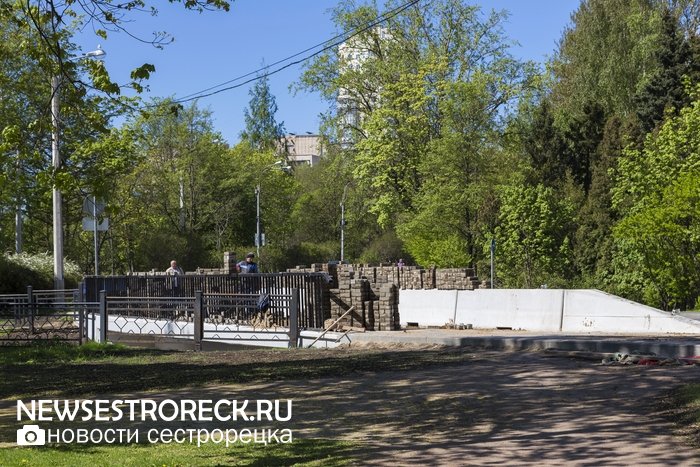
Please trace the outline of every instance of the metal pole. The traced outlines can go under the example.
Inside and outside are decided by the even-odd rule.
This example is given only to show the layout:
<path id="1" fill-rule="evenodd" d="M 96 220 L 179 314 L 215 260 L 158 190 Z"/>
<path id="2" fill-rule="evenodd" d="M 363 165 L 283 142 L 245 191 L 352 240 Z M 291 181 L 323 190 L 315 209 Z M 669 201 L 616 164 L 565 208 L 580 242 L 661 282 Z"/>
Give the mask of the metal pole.
<path id="1" fill-rule="evenodd" d="M 291 289 L 291 294 L 289 314 L 289 348 L 297 348 L 299 344 L 299 326 L 298 322 L 299 308 L 299 289 L 298 288 Z"/>
<path id="2" fill-rule="evenodd" d="M 22 201 L 21 197 L 17 194 L 16 201 L 15 224 L 15 250 L 17 254 L 22 253 L 23 247 L 23 222 Z M 16 173 L 18 177 L 22 169 L 20 162 L 20 152 L 15 150 L 16 160 Z"/>
<path id="3" fill-rule="evenodd" d="M 260 195 L 261 187 L 259 183 L 256 187 L 256 237 L 255 241 L 256 249 L 256 256 L 259 263 L 260 261 L 260 245 L 261 241 L 260 218 Z"/>
<path id="4" fill-rule="evenodd" d="M 21 204 L 18 200 L 16 211 L 16 215 L 15 222 L 16 226 L 15 235 L 15 248 L 17 254 L 22 253 L 23 247 L 23 216 Z"/>
<path id="5" fill-rule="evenodd" d="M 98 223 L 97 214 L 97 201 L 96 196 L 93 196 L 93 222 L 94 244 L 94 253 L 95 275 L 99 276 L 100 272 L 99 271 L 99 249 L 98 251 L 99 243 L 98 230 L 97 221 Z"/>
<path id="6" fill-rule="evenodd" d="M 186 217 L 185 214 L 185 192 L 184 180 L 182 176 L 180 176 L 179 181 L 179 206 L 180 210 L 179 215 L 179 222 L 181 231 L 184 232 L 185 230 Z"/>
<path id="7" fill-rule="evenodd" d="M 194 322 L 194 345 L 196 351 L 201 351 L 204 332 L 204 320 L 203 297 L 202 291 L 198 290 L 195 291 L 194 314 L 193 318 Z"/>
<path id="8" fill-rule="evenodd" d="M 344 202 L 340 204 L 341 210 L 341 227 L 340 248 L 340 258 L 341 264 L 344 260 L 344 231 L 345 227 L 344 208 Z"/>
<path id="9" fill-rule="evenodd" d="M 494 267 L 495 245 L 495 239 L 491 239 L 490 257 L 491 261 L 490 262 L 491 266 L 491 270 L 490 287 L 492 290 L 494 287 Z"/>
<path id="10" fill-rule="evenodd" d="M 64 290 L 63 238 L 62 221 L 62 194 L 56 184 L 56 179 L 54 179 L 53 188 L 53 245 L 54 267 L 54 289 L 59 290 Z M 56 177 L 61 166 L 59 147 L 59 90 L 60 84 L 58 76 L 53 76 L 51 82 L 52 145 L 52 163 L 54 171 L 54 177 Z"/>
<path id="11" fill-rule="evenodd" d="M 341 244 L 340 261 L 342 265 L 344 258 L 344 235 L 345 225 L 344 208 L 347 192 L 348 185 L 346 183 L 344 189 L 340 206 L 341 208 Z"/>
<path id="12" fill-rule="evenodd" d="M 100 326 L 100 331 L 99 342 L 105 345 L 107 341 L 108 329 L 109 326 L 108 319 L 106 294 L 106 290 L 100 290 L 99 295 L 99 304 Z M 97 283 L 97 279 L 95 282 Z"/>

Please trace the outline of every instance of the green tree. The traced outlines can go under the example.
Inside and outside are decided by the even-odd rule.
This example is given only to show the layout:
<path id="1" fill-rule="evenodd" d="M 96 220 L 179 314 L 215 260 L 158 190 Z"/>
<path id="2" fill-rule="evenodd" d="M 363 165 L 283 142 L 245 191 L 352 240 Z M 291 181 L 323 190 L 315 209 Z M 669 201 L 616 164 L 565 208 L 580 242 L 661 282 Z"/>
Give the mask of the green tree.
<path id="1" fill-rule="evenodd" d="M 501 197 L 501 207 L 499 215 L 499 224 L 495 232 L 498 251 L 498 272 L 499 286 L 518 288 L 523 287 L 530 288 L 545 284 L 552 286 L 563 286 L 572 278 L 572 252 L 570 242 L 573 229 L 574 208 L 567 200 L 558 198 L 553 190 L 540 185 L 534 187 L 519 185 L 504 187 Z"/>
<path id="2" fill-rule="evenodd" d="M 568 150 L 563 133 L 556 124 L 549 100 L 544 98 L 534 109 L 531 116 L 522 128 L 518 130 L 520 141 L 519 146 L 525 154 L 533 170 L 533 175 L 529 181 L 533 185 L 540 183 L 552 187 L 559 186 L 565 178 L 567 170 L 567 158 Z"/>
<path id="3" fill-rule="evenodd" d="M 658 66 L 654 56 L 657 50 L 661 28 L 661 9 L 654 0 L 584 0 L 572 17 L 572 24 L 565 31 L 559 45 L 558 52 L 552 64 L 552 69 L 556 79 L 553 90 L 553 97 L 558 114 L 563 118 L 580 115 L 585 104 L 593 100 L 601 106 L 606 115 L 625 115 L 635 110 L 634 97 L 637 90 Z"/>
<path id="4" fill-rule="evenodd" d="M 529 82 L 533 69 L 510 56 L 501 25 L 506 16 L 502 11 L 483 15 L 478 8 L 459 0 L 443 0 L 403 11 L 378 27 L 368 29 L 349 40 L 335 52 L 323 54 L 309 64 L 301 80 L 301 88 L 319 92 L 334 103 L 336 111 L 326 122 L 330 141 L 339 143 L 353 170 L 355 191 L 366 197 L 367 218 L 375 218 L 379 228 L 375 233 L 384 245 L 394 244 L 394 230 L 415 260 L 440 264 L 464 265 L 477 260 L 481 253 L 479 234 L 486 229 L 484 220 L 495 216 L 480 214 L 480 208 L 490 204 L 493 197 L 484 193 L 488 171 L 482 162 L 491 155 L 498 144 L 497 130 L 508 107 Z M 376 18 L 378 14 L 376 5 L 357 6 L 352 2 L 344 2 L 334 11 L 334 18 L 340 29 L 349 30 Z"/>
<path id="5" fill-rule="evenodd" d="M 0 182 L 0 223 L 4 232 L 13 232 L 12 223 L 15 210 L 19 205 L 26 216 L 24 227 L 24 246 L 29 251 L 48 251 L 51 246 L 51 190 L 55 183 L 63 192 L 65 237 L 64 248 L 66 255 L 79 261 L 84 249 L 82 230 L 80 226 L 82 201 L 86 192 L 97 193 L 112 178 L 121 174 L 129 154 L 115 147 L 113 152 L 106 150 L 111 140 L 107 129 L 110 117 L 121 110 L 118 101 L 108 100 L 94 93 L 95 87 L 110 91 L 108 84 L 95 79 L 103 72 L 103 64 L 82 60 L 67 61 L 61 65 L 50 58 L 53 50 L 48 50 L 36 30 L 27 24 L 20 7 L 8 4 L 0 12 L 0 19 L 3 41 L 0 47 L 0 81 L 2 85 L 0 108 L 0 165 L 4 173 L 11 174 L 6 183 Z M 60 111 L 59 147 L 62 161 L 60 170 L 54 171 L 51 161 L 51 146 L 52 126 L 49 105 L 52 92 L 51 79 L 59 75 Z M 75 47 L 70 41 L 72 30 L 65 28 L 54 37 L 66 59 L 74 54 Z M 6 249 L 11 240 L 9 235 L 0 235 L 1 246 Z M 50 27 L 48 17 L 35 26 Z M 86 74 L 94 79 L 92 86 L 84 82 Z"/>
<path id="6" fill-rule="evenodd" d="M 596 152 L 597 157 L 593 160 L 591 174 L 591 183 L 584 203 L 578 213 L 578 227 L 576 233 L 574 246 L 577 266 L 587 284 L 597 284 L 604 277 L 608 276 L 611 270 L 612 228 L 616 218 L 612 208 L 611 190 L 613 185 L 611 174 L 617 166 L 617 160 L 621 155 L 626 143 L 625 131 L 626 125 L 617 117 L 612 117 L 606 122 L 603 138 Z"/>
<path id="7" fill-rule="evenodd" d="M 132 138 L 138 162 L 109 199 L 110 209 L 113 214 L 112 231 L 120 256 L 118 269 L 137 270 L 163 269 L 174 257 L 187 269 L 219 264 L 223 246 L 235 230 L 236 226 L 222 221 L 239 202 L 234 190 L 228 189 L 226 176 L 240 172 L 227 155 L 228 151 L 220 136 L 213 131 L 209 113 L 193 104 L 186 108 L 165 101 L 157 102 L 154 111 L 131 121 L 124 133 L 124 138 Z"/>
<path id="8" fill-rule="evenodd" d="M 646 84 L 634 98 L 637 105 L 637 114 L 644 130 L 648 132 L 654 129 L 663 119 L 666 112 L 675 114 L 689 103 L 689 95 L 686 91 L 685 79 L 689 79 L 694 70 L 700 70 L 700 63 L 693 63 L 690 46 L 679 27 L 678 22 L 670 10 L 665 10 L 663 16 L 662 31 L 659 48 L 655 54 L 659 67 Z"/>
<path id="9" fill-rule="evenodd" d="M 475 264 L 483 256 L 483 244 L 489 238 L 495 224 L 497 215 L 495 187 L 501 182 L 497 167 L 506 161 L 495 148 L 499 135 L 489 110 L 491 101 L 489 89 L 491 77 L 483 76 L 470 82 L 458 82 L 445 85 L 445 95 L 441 103 L 444 114 L 442 121 L 442 135 L 432 141 L 419 167 L 423 184 L 414 201 L 415 210 L 406 214 L 398 229 L 399 236 L 405 241 L 407 250 L 419 264 L 456 267 Z"/>
<path id="10" fill-rule="evenodd" d="M 241 138 L 246 141 L 254 150 L 261 151 L 275 150 L 279 147 L 280 141 L 284 134 L 284 126 L 283 122 L 278 123 L 275 118 L 276 111 L 278 110 L 274 95 L 271 94 L 267 77 L 264 76 L 258 80 L 249 93 L 251 97 L 248 108 L 244 109 L 245 129 L 241 134 Z"/>
<path id="11" fill-rule="evenodd" d="M 693 309 L 696 305 L 700 292 L 700 170 L 697 168 L 682 174 L 663 190 L 659 197 L 653 197 L 644 209 L 624 218 L 614 229 L 618 241 L 637 253 L 632 257 L 638 261 L 637 266 L 644 275 L 646 280 L 640 284 L 643 288 L 640 292 L 645 302 L 666 309 L 676 308 Z"/>
<path id="12" fill-rule="evenodd" d="M 593 102 L 584 104 L 581 115 L 572 119 L 565 134 L 565 138 L 568 144 L 567 159 L 567 168 L 576 183 L 583 188 L 584 192 L 588 192 L 591 183 L 592 167 L 598 159 L 598 148 L 603 137 L 603 133 L 606 120 L 606 116 L 601 106 Z"/>
<path id="13" fill-rule="evenodd" d="M 693 273 L 689 261 L 694 261 L 694 243 L 695 215 L 692 210 L 698 208 L 692 196 L 696 187 L 688 177 L 696 176 L 700 163 L 700 102 L 696 90 L 695 99 L 691 105 L 681 110 L 678 116 L 667 120 L 656 133 L 648 134 L 642 148 L 628 147 L 620 157 L 612 193 L 613 208 L 624 215 L 614 231 L 614 260 L 615 272 L 610 281 L 626 296 L 664 307 L 679 306 L 688 307 L 697 287 L 686 278 Z M 670 274 L 682 274 L 672 281 Z M 679 235 L 688 235 L 682 242 Z M 696 287 L 689 291 L 683 287 Z M 676 267 L 684 269 L 679 272 Z"/>

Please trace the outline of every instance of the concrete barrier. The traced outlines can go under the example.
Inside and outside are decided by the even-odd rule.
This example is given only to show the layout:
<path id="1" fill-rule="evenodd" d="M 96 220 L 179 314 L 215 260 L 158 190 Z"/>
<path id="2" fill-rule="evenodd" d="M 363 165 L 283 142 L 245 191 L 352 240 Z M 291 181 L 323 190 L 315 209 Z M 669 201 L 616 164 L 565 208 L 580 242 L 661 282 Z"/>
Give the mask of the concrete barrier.
<path id="1" fill-rule="evenodd" d="M 528 289 L 479 289 L 475 290 L 401 290 L 399 309 L 401 324 L 416 323 L 421 327 L 440 326 L 451 324 L 470 324 L 477 329 L 510 328 L 518 330 L 554 332 L 621 333 L 665 333 L 700 334 L 700 322 L 656 309 L 596 290 Z"/>

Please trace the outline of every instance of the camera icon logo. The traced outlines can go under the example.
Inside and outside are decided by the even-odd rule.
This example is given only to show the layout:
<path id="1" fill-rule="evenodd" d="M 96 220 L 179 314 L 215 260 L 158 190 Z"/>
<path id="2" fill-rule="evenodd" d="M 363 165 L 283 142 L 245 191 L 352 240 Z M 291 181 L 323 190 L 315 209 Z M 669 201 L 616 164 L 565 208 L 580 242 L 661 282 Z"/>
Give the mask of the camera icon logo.
<path id="1" fill-rule="evenodd" d="M 17 445 L 22 446 L 38 446 L 46 444 L 46 430 L 41 428 L 37 425 L 24 425 L 23 428 L 17 430 Z"/>

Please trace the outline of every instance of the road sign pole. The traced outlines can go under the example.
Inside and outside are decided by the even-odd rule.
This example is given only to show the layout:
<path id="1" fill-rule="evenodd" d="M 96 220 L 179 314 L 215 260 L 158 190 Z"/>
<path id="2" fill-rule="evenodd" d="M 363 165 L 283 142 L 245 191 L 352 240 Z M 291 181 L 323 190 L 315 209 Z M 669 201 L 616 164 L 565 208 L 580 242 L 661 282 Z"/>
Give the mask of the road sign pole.
<path id="1" fill-rule="evenodd" d="M 94 252 L 95 276 L 99 276 L 99 240 L 98 233 L 97 204 L 97 200 L 95 196 L 93 196 L 93 222 L 94 244 Z"/>

